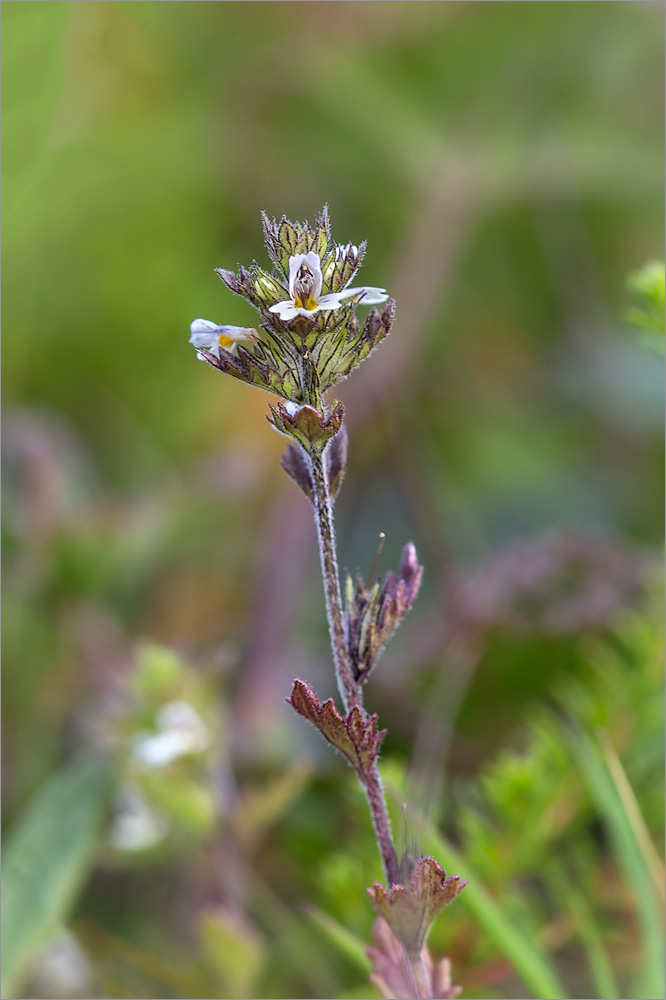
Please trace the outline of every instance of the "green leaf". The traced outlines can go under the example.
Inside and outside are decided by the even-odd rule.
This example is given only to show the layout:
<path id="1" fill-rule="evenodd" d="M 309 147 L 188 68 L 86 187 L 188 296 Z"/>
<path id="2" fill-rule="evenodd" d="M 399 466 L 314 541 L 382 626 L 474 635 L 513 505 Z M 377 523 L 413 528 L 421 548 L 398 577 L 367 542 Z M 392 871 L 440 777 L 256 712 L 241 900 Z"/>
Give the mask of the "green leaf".
<path id="1" fill-rule="evenodd" d="M 2 998 L 15 996 L 32 959 L 67 919 L 71 908 L 92 864 L 108 790 L 109 769 L 106 760 L 97 759 L 77 761 L 64 767 L 42 786 L 8 836 L 2 866 L 2 915 L 3 933 Z"/>
<path id="2" fill-rule="evenodd" d="M 212 909 L 203 912 L 199 920 L 199 931 L 203 956 L 207 965 L 213 972 L 216 984 L 227 996 L 246 997 L 259 994 L 257 989 L 259 978 L 267 957 L 267 945 L 255 929 L 238 915 L 220 908 Z"/>
<path id="3" fill-rule="evenodd" d="M 527 937 L 509 918 L 506 913 L 485 887 L 479 877 L 471 871 L 470 867 L 452 846 L 431 825 L 425 825 L 420 838 L 421 846 L 430 851 L 449 872 L 454 872 L 469 880 L 456 906 L 465 906 L 482 927 L 498 948 L 509 960 L 516 971 L 531 990 L 533 995 L 551 1000 L 562 1000 L 567 994 L 548 959 L 535 942 Z"/>
<path id="4" fill-rule="evenodd" d="M 573 915 L 578 926 L 581 940 L 585 948 L 597 995 L 605 1000 L 617 1000 L 622 996 L 616 982 L 612 965 L 604 945 L 602 935 L 597 925 L 594 914 L 584 894 L 568 882 L 565 873 L 561 873 L 560 883 L 569 909 Z"/>
<path id="5" fill-rule="evenodd" d="M 618 864 L 622 869 L 634 895 L 637 912 L 642 931 L 643 953 L 640 965 L 640 977 L 633 994 L 639 1000 L 647 1000 L 664 994 L 664 931 L 661 904 L 656 895 L 652 873 L 634 823 L 599 743 L 587 734 L 581 733 L 574 737 L 574 745 L 579 765 L 586 781 L 589 795 L 596 806 L 612 840 Z"/>
<path id="6" fill-rule="evenodd" d="M 645 345 L 663 357 L 664 353 L 666 278 L 664 263 L 660 261 L 652 261 L 629 276 L 627 284 L 635 303 L 624 311 L 624 320 L 643 331 L 641 339 Z"/>

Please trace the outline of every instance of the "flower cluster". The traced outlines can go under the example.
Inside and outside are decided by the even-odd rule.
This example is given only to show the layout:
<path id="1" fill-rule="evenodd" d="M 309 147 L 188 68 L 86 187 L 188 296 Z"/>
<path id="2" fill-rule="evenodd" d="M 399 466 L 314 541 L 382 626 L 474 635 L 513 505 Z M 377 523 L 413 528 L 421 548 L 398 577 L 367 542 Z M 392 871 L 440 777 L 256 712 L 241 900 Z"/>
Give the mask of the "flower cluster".
<path id="1" fill-rule="evenodd" d="M 308 405 L 323 414 L 322 394 L 350 374 L 389 333 L 394 313 L 394 305 L 383 288 L 351 285 L 365 254 L 365 245 L 337 244 L 332 240 L 326 207 L 313 226 L 292 223 L 283 217 L 279 222 L 263 216 L 265 243 L 274 268 L 271 274 L 254 264 L 248 269 L 241 266 L 237 274 L 220 268 L 216 273 L 232 291 L 246 299 L 261 314 L 258 328 L 220 325 L 200 317 L 192 322 L 190 340 L 200 358 L 231 376 L 266 390 L 293 403 Z M 356 321 L 356 307 L 386 304 L 382 313 L 373 307 L 362 326 Z"/>

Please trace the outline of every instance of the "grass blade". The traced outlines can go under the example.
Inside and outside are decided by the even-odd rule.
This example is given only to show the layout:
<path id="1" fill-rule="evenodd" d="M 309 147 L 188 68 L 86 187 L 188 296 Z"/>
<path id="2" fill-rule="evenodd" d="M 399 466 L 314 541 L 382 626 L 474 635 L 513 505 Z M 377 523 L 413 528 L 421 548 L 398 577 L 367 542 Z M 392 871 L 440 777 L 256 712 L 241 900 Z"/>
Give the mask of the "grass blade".
<path id="1" fill-rule="evenodd" d="M 455 905 L 464 905 L 512 965 L 535 996 L 545 1000 L 564 1000 L 567 994 L 547 957 L 532 940 L 528 939 L 520 928 L 513 924 L 476 875 L 470 871 L 470 866 L 445 839 L 430 826 L 425 826 L 422 836 L 422 846 L 433 853 L 449 873 L 459 873 L 470 881 Z"/>
<path id="2" fill-rule="evenodd" d="M 638 1000 L 650 1000 L 664 995 L 664 946 L 662 910 L 655 892 L 652 872 L 630 816 L 599 743 L 591 737 L 581 734 L 575 738 L 575 749 L 589 794 L 607 829 L 615 848 L 617 860 L 633 892 L 642 932 L 644 954 L 639 980 L 633 995 Z M 632 791 L 631 800 L 636 802 Z"/>
<path id="3" fill-rule="evenodd" d="M 366 951 L 367 944 L 354 933 L 345 927 L 337 920 L 315 906 L 306 905 L 303 910 L 321 930 L 329 941 L 355 966 L 360 973 L 367 976 L 371 972 L 372 967 Z"/>

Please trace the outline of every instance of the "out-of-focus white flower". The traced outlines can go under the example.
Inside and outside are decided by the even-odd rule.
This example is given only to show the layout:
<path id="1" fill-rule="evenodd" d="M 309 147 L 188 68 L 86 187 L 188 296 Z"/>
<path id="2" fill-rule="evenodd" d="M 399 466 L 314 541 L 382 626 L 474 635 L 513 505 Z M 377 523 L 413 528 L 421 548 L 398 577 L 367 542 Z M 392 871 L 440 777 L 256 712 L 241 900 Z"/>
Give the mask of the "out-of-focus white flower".
<path id="1" fill-rule="evenodd" d="M 211 744 L 210 735 L 204 722 L 194 708 L 185 701 L 172 701 L 162 707 L 156 715 L 157 733 L 142 732 L 136 735 L 132 751 L 132 757 L 143 765 L 150 768 L 163 767 L 180 757 L 188 754 L 201 752 Z"/>
<path id="2" fill-rule="evenodd" d="M 164 817 L 151 808 L 143 796 L 133 789 L 124 789 L 116 800 L 116 812 L 107 836 L 108 842 L 118 850 L 129 852 L 146 850 L 154 846 L 162 840 L 168 831 L 168 824 Z"/>
<path id="3" fill-rule="evenodd" d="M 191 323 L 189 343 L 198 349 L 202 348 L 219 357 L 220 347 L 231 351 L 239 340 L 258 340 L 258 332 L 253 328 L 244 328 L 236 326 L 224 325 L 220 326 L 206 319 L 198 318 Z"/>
<path id="4" fill-rule="evenodd" d="M 289 298 L 270 307 L 270 312 L 278 314 L 281 320 L 288 322 L 298 316 L 310 317 L 318 311 L 329 311 L 339 308 L 345 300 L 356 297 L 364 304 L 371 305 L 385 302 L 389 298 L 385 289 L 368 286 L 346 288 L 338 292 L 332 292 L 322 296 L 321 291 L 323 282 L 320 256 L 311 250 L 306 254 L 291 255 L 289 259 Z"/>
<path id="5" fill-rule="evenodd" d="M 49 943 L 37 959 L 31 978 L 31 984 L 40 996 L 54 998 L 67 998 L 91 996 L 91 968 L 87 957 L 76 938 L 71 933 L 64 931 Z"/>

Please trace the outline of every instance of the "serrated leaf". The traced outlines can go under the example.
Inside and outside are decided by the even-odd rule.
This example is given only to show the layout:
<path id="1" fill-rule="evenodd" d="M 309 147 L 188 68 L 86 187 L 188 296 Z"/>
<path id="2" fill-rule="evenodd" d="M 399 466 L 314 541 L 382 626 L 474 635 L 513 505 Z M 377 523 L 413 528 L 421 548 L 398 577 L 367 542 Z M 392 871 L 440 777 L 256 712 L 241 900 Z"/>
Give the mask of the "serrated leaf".
<path id="1" fill-rule="evenodd" d="M 358 707 L 354 706 L 346 717 L 341 716 L 331 698 L 320 704 L 312 689 L 304 682 L 298 679 L 294 681 L 291 697 L 287 700 L 297 712 L 313 724 L 328 741 L 345 755 L 359 774 L 365 774 L 370 771 L 378 755 L 386 730 L 378 731 L 376 713 L 365 719 Z"/>

